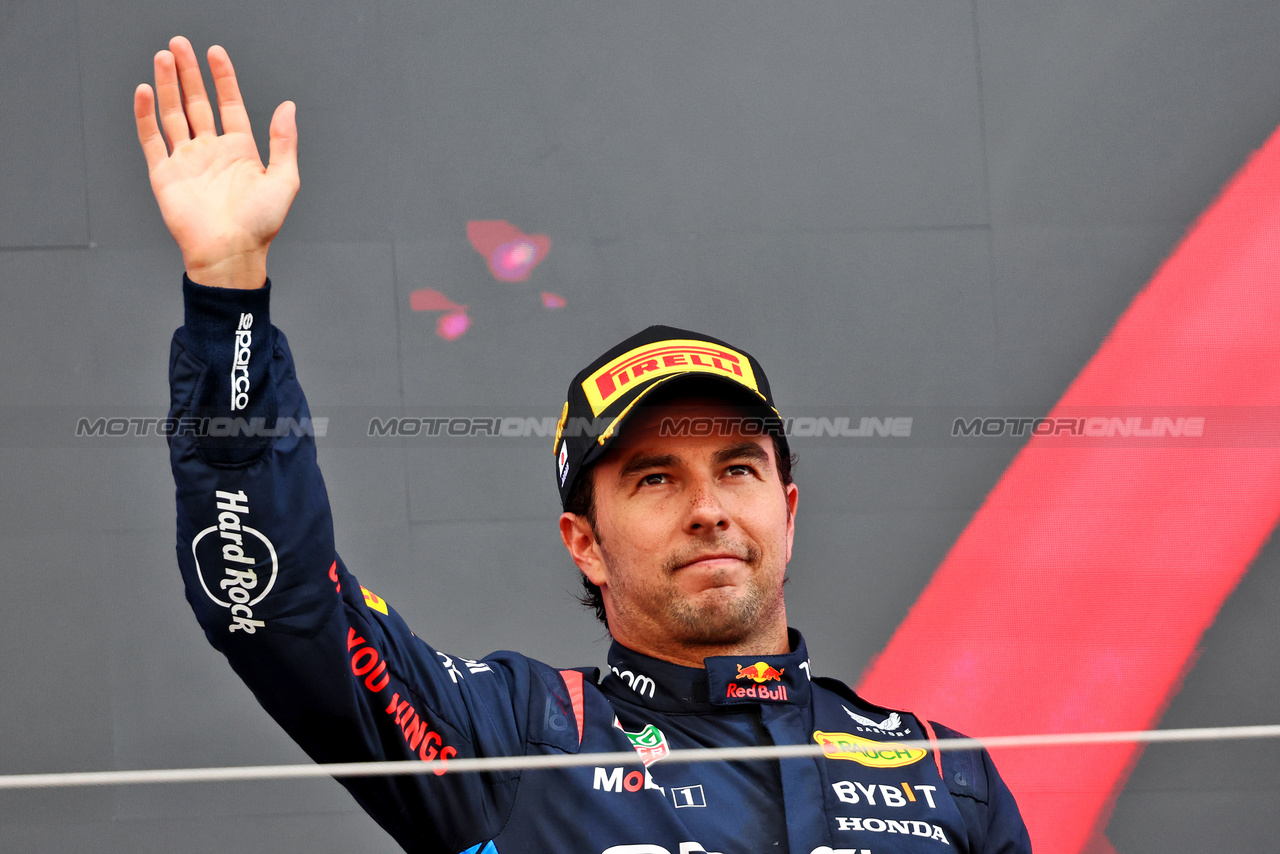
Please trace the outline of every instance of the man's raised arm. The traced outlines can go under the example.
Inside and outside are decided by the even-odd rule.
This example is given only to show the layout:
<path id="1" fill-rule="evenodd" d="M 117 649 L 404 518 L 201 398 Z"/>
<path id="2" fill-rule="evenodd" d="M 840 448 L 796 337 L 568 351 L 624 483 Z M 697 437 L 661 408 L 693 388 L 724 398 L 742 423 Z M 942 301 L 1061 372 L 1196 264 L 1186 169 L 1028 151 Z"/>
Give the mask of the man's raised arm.
<path id="1" fill-rule="evenodd" d="M 512 655 L 459 666 L 414 636 L 391 606 L 359 585 L 336 552 L 328 498 L 317 461 L 310 414 L 284 334 L 271 325 L 265 257 L 298 188 L 293 104 L 281 104 L 272 122 L 270 166 L 260 162 L 230 61 L 220 47 L 208 51 L 225 133 L 218 135 L 195 55 L 188 41 L 176 37 L 155 59 L 160 125 L 154 116 L 156 96 L 146 84 L 135 92 L 135 116 L 154 191 L 164 217 L 185 258 L 184 325 L 174 335 L 170 364 L 170 453 L 177 507 L 177 558 L 190 604 L 212 645 L 223 653 L 266 710 L 317 761 L 432 759 L 525 753 L 529 709 L 542 710 L 564 683 L 555 671 L 534 671 L 528 660 Z M 516 790 L 514 773 L 506 776 L 444 775 L 440 771 L 415 777 L 348 779 L 343 783 L 381 825 L 410 851 L 460 851 L 492 838 L 507 818 Z M 567 739 L 569 729 L 542 737 L 539 717 L 531 725 L 541 744 Z"/>

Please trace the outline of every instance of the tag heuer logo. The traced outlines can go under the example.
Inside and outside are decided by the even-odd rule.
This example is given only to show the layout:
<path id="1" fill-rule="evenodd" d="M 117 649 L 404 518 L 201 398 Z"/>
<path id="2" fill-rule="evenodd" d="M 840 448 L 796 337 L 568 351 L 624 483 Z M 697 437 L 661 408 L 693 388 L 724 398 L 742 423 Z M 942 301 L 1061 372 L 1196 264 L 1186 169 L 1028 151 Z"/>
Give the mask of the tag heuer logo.
<path id="1" fill-rule="evenodd" d="M 641 758 L 646 767 L 668 755 L 669 747 L 665 736 L 654 724 L 648 724 L 638 733 L 627 732 L 624 728 L 624 733 Z"/>

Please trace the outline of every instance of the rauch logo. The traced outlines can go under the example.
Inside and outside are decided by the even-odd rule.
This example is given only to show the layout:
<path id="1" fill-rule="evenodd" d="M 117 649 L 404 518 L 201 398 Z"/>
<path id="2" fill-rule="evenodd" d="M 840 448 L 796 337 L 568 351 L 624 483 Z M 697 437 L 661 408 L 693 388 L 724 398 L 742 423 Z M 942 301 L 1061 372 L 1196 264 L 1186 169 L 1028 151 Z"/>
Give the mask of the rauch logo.
<path id="1" fill-rule="evenodd" d="M 821 746 L 826 758 L 850 760 L 869 767 L 883 768 L 898 767 L 913 764 L 928 755 L 928 751 L 921 749 L 900 747 L 859 737 L 848 733 L 815 731 L 813 735 L 815 742 Z"/>

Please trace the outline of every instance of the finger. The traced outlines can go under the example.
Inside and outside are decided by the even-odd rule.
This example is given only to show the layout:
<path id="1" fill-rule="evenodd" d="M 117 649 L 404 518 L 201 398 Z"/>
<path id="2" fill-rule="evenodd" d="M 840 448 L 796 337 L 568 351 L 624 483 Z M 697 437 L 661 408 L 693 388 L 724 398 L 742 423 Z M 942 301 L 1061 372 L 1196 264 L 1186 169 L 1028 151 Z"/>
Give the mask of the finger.
<path id="1" fill-rule="evenodd" d="M 168 50 L 162 50 L 156 54 L 154 61 L 156 80 L 156 94 L 159 105 L 160 121 L 171 150 L 188 141 L 190 137 L 186 114 L 182 107 L 180 90 L 174 57 Z"/>
<path id="2" fill-rule="evenodd" d="M 270 137 L 268 173 L 290 179 L 295 185 L 298 181 L 297 155 L 298 137 L 296 122 L 296 104 L 291 101 L 286 101 L 278 106 L 273 116 L 270 128 Z"/>
<path id="3" fill-rule="evenodd" d="M 135 91 L 134 108 L 138 136 L 149 170 L 153 169 L 167 158 L 168 150 L 162 137 L 156 119 L 154 93 L 148 84 L 140 84 Z"/>
<path id="4" fill-rule="evenodd" d="M 209 66 L 217 94 L 219 113 L 224 133 L 241 133 L 252 134 L 250 123 L 241 95 L 233 66 L 225 49 L 215 44 L 208 49 Z"/>
<path id="5" fill-rule="evenodd" d="M 185 37 L 175 36 L 170 42 L 170 49 L 174 56 L 185 104 L 186 115 L 192 136 L 216 134 L 213 112 L 205 88 L 198 60 L 190 43 Z"/>

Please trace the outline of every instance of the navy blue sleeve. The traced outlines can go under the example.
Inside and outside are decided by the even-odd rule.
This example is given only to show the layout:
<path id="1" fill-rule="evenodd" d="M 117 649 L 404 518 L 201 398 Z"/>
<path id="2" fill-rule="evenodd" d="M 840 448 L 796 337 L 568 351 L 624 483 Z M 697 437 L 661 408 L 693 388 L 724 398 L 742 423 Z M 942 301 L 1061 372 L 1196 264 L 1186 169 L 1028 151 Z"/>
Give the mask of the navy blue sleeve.
<path id="1" fill-rule="evenodd" d="M 988 783 L 988 820 L 986 854 L 1031 854 L 1031 844 L 1026 826 L 1022 818 L 1014 796 L 999 774 L 989 754 L 984 750 L 981 754 Z"/>
<path id="2" fill-rule="evenodd" d="M 188 600 L 212 645 L 223 653 L 263 706 L 317 762 L 523 755 L 532 745 L 576 752 L 578 746 L 544 725 L 543 707 L 566 690 L 556 671 L 509 652 L 475 662 L 438 652 L 416 637 L 387 603 L 361 586 L 336 553 L 326 489 L 316 460 L 312 423 L 285 336 L 269 324 L 269 289 L 237 291 L 203 287 L 184 278 L 185 325 L 175 333 L 171 353 L 170 457 L 176 486 L 178 560 Z M 457 774 L 364 778 L 342 782 L 362 805 L 408 851 L 460 851 L 497 834 L 510 809 L 519 777 L 514 774 Z"/>
<path id="3" fill-rule="evenodd" d="M 1014 796 L 1000 776 L 987 750 L 960 750 L 941 752 L 944 781 L 963 817 L 968 833 L 969 850 L 975 854 L 1031 854 L 1029 835 Z M 963 734 L 935 722 L 931 722 L 939 738 L 963 738 Z"/>

